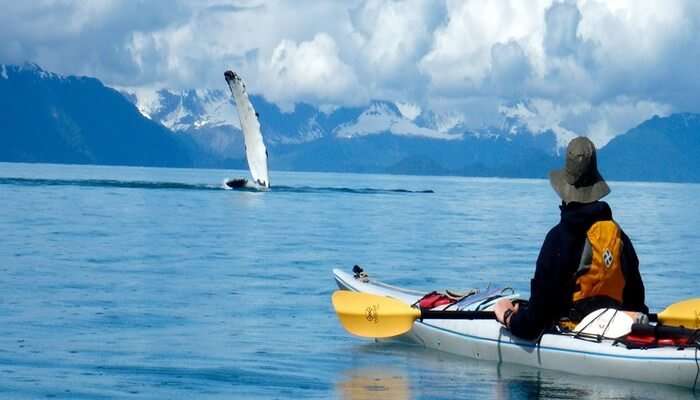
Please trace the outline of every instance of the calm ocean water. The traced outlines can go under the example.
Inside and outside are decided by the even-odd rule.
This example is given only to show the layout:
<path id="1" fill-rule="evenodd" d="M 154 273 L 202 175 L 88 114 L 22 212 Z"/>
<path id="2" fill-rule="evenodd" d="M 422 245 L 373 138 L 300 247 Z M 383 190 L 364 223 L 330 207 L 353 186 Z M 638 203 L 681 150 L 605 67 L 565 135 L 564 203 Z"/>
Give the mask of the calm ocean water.
<path id="1" fill-rule="evenodd" d="M 223 178 L 247 175 L 241 171 L 9 164 L 0 163 L 0 398 L 126 398 L 133 399 L 216 398 L 239 399 L 361 399 L 694 398 L 689 390 L 585 377 L 470 360 L 399 343 L 376 343 L 352 337 L 341 328 L 329 303 L 334 284 L 330 269 L 361 264 L 373 275 L 389 283 L 428 290 L 505 284 L 526 294 L 539 247 L 548 229 L 558 221 L 558 199 L 545 180 L 524 180 L 273 172 L 273 190 L 264 193 L 221 190 Z M 612 182 L 609 200 L 615 216 L 632 239 L 639 255 L 650 308 L 658 310 L 679 299 L 697 297 L 700 278 L 700 214 L 697 209 L 700 185 Z"/>

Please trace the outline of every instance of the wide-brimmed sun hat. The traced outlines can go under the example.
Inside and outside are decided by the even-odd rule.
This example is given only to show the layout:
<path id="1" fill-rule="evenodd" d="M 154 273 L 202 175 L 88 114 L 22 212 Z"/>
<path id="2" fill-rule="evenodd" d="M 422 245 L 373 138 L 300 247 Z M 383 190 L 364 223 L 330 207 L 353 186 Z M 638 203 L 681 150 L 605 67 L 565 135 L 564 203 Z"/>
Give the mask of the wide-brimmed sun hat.
<path id="1" fill-rule="evenodd" d="M 567 146 L 566 161 L 564 169 L 551 171 L 549 175 L 550 182 L 553 188 L 565 203 L 577 202 L 582 203 L 590 203 L 599 200 L 610 193 L 610 189 L 597 169 L 596 149 L 592 141 L 585 137 L 575 137 Z"/>

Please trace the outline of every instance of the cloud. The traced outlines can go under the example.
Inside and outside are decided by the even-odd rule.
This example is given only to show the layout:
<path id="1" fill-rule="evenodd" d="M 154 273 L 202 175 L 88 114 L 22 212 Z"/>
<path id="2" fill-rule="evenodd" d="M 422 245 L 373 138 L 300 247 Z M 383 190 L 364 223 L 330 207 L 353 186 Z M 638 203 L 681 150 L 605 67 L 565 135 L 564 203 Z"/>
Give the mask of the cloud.
<path id="1" fill-rule="evenodd" d="M 232 4 L 213 4 L 206 7 L 206 12 L 214 13 L 227 12 L 237 12 L 258 10 L 265 9 L 265 4 L 249 5 L 244 5 L 240 6 Z"/>
<path id="2" fill-rule="evenodd" d="M 527 4 L 516 1 L 482 2 L 477 1 L 447 1 L 448 17 L 444 24 L 438 27 L 433 34 L 433 46 L 420 61 L 421 72 L 429 77 L 435 91 L 448 95 L 463 95 L 464 91 L 471 92 L 479 92 L 484 81 L 488 79 L 492 66 L 492 48 L 498 44 L 509 46 L 517 45 L 531 57 L 536 58 L 541 44 L 541 37 L 543 29 L 541 20 L 544 1 L 534 1 Z"/>
<path id="3" fill-rule="evenodd" d="M 490 88 L 493 89 L 494 93 L 503 96 L 516 95 L 524 90 L 524 86 L 532 75 L 532 67 L 530 61 L 522 47 L 516 41 L 512 40 L 506 43 L 496 43 L 491 48 L 491 57 L 490 61 L 491 67 L 489 77 Z"/>
<path id="4" fill-rule="evenodd" d="M 295 102 L 305 101 L 318 104 L 344 102 L 349 98 L 354 98 L 360 104 L 368 100 L 359 81 L 352 68 L 346 64 L 340 59 L 337 46 L 333 38 L 324 33 L 319 33 L 312 40 L 298 43 L 288 40 L 282 41 L 274 50 L 269 60 L 264 62 L 262 66 L 262 73 L 265 84 L 265 96 L 269 99 L 280 104 L 287 110 L 293 107 Z"/>
<path id="5" fill-rule="evenodd" d="M 449 115 L 459 114 L 465 123 L 479 126 L 496 122 L 517 104 L 529 105 L 521 117 L 533 124 L 576 134 L 596 135 L 598 142 L 632 127 L 638 119 L 650 114 L 686 111 L 700 112 L 700 73 L 696 63 L 700 56 L 700 1 L 670 0 L 662 3 L 643 0 L 549 0 L 484 2 L 479 0 L 351 0 L 347 2 L 248 0 L 235 1 L 209 0 L 138 1 L 96 0 L 87 2 L 43 1 L 6 3 L 0 18 L 0 63 L 35 62 L 49 70 L 65 74 L 87 74 L 119 87 L 222 88 L 222 71 L 235 68 L 245 79 L 251 92 L 261 94 L 289 109 L 297 101 L 307 101 L 328 108 L 379 99 L 414 104 L 422 110 L 433 109 Z"/>
<path id="6" fill-rule="evenodd" d="M 581 43 L 577 35 L 578 26 L 581 19 L 581 14 L 578 8 L 575 4 L 567 3 L 555 3 L 545 11 L 545 28 L 544 47 L 547 54 L 560 57 L 574 54 Z"/>
<path id="7" fill-rule="evenodd" d="M 571 139 L 577 136 L 576 133 L 563 126 L 566 118 L 580 113 L 580 106 L 568 108 L 564 108 L 545 99 L 533 99 L 526 103 L 522 102 L 511 107 L 503 106 L 499 109 L 504 115 L 523 124 L 532 132 L 537 134 L 552 131 L 556 135 L 558 147 L 565 147 Z"/>
<path id="8" fill-rule="evenodd" d="M 507 117 L 519 122 L 535 133 L 543 133 L 551 130 L 556 136 L 559 147 L 565 147 L 571 139 L 579 135 L 588 136 L 599 148 L 604 146 L 613 138 L 620 133 L 656 115 L 665 116 L 671 112 L 671 107 L 667 105 L 645 100 L 637 101 L 623 96 L 598 105 L 594 105 L 588 102 L 582 102 L 563 105 L 550 100 L 537 98 L 510 106 L 500 106 L 500 112 Z"/>
<path id="9" fill-rule="evenodd" d="M 661 6 L 652 2 L 621 1 L 613 3 L 586 2 L 580 7 L 584 16 L 579 26 L 580 36 L 597 44 L 593 53 L 595 65 L 589 68 L 596 79 L 597 87 L 595 94 L 598 98 L 616 97 L 621 94 L 655 98 L 688 107 L 690 98 L 697 102 L 700 85 L 696 60 L 700 57 L 700 43 L 696 40 L 700 26 L 700 3 L 691 1 L 668 1 Z"/>
<path id="10" fill-rule="evenodd" d="M 142 1 L 127 2 L 104 0 L 84 2 L 72 2 L 45 0 L 38 2 L 16 2 L 4 4 L 0 20 L 0 62 L 19 63 L 26 61 L 37 62 L 45 68 L 64 74 L 81 74 L 95 76 L 108 82 L 132 83 L 136 67 L 125 45 L 135 32 L 156 32 L 172 24 L 180 23 L 188 18 L 186 10 L 179 2 L 169 3 L 167 8 L 156 2 Z"/>
<path id="11" fill-rule="evenodd" d="M 669 105 L 646 100 L 642 100 L 636 101 L 623 96 L 596 107 L 591 107 L 592 115 L 583 133 L 590 137 L 592 141 L 601 147 L 608 143 L 613 137 L 626 130 L 656 115 L 661 116 L 666 116 L 670 114 L 672 109 Z"/>
<path id="12" fill-rule="evenodd" d="M 349 16 L 354 33 L 352 46 L 359 57 L 357 65 L 365 73 L 370 74 L 380 83 L 388 81 L 398 81 L 403 85 L 403 78 L 418 74 L 416 64 L 426 51 L 428 51 L 431 43 L 431 33 L 445 17 L 445 10 L 436 2 L 428 0 L 387 1 L 379 0 L 370 0 L 361 3 L 359 7 L 349 10 Z"/>

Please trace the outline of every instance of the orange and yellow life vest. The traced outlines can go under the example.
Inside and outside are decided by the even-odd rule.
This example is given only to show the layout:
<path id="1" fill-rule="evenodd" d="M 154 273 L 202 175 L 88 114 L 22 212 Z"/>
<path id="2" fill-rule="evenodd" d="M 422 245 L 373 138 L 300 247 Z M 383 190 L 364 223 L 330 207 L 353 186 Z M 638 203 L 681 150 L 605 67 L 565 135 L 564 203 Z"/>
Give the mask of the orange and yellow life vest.
<path id="1" fill-rule="evenodd" d="M 623 299 L 623 290 L 625 286 L 625 281 L 622 269 L 622 249 L 623 245 L 620 228 L 613 220 L 599 221 L 593 224 L 588 231 L 579 267 L 576 273 L 576 287 L 573 297 L 574 303 L 582 300 L 600 296 L 606 296 L 622 304 Z"/>

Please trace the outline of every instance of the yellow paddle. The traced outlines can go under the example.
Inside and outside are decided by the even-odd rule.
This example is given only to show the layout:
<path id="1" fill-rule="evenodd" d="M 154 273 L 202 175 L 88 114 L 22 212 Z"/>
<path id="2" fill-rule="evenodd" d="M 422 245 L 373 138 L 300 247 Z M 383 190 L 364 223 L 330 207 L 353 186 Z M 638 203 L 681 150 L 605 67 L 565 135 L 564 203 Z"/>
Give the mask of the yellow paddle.
<path id="1" fill-rule="evenodd" d="M 372 294 L 340 290 L 333 293 L 332 302 L 336 312 L 344 328 L 351 333 L 359 336 L 373 338 L 386 338 L 400 335 L 412 329 L 413 322 L 418 319 L 495 319 L 495 314 L 490 311 L 445 311 L 421 310 L 396 299 Z M 672 326 L 690 329 L 700 329 L 700 298 L 695 298 L 682 301 L 671 305 L 658 314 L 649 314 L 649 320 L 665 326 Z"/>
<path id="2" fill-rule="evenodd" d="M 690 329 L 700 329 L 700 298 L 695 298 L 691 299 L 688 299 L 675 303 L 669 306 L 661 312 L 657 314 L 650 314 L 649 317 L 650 321 L 659 323 L 663 325 L 670 326 L 682 327 Z"/>
<path id="3" fill-rule="evenodd" d="M 333 293 L 332 302 L 336 312 L 344 328 L 349 332 L 358 336 L 374 338 L 385 338 L 400 335 L 412 329 L 413 322 L 418 319 L 495 319 L 495 313 L 488 311 L 445 311 L 423 310 L 413 307 L 401 301 L 392 298 L 364 293 L 340 290 Z"/>

